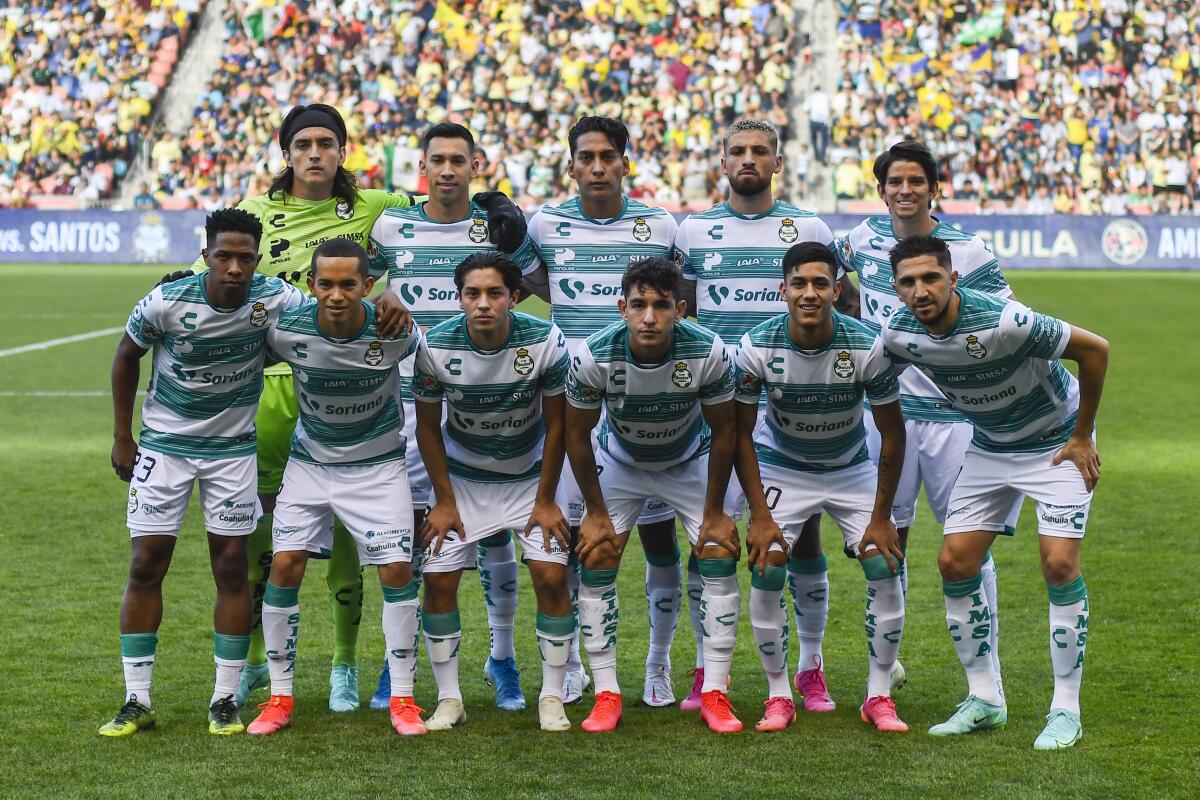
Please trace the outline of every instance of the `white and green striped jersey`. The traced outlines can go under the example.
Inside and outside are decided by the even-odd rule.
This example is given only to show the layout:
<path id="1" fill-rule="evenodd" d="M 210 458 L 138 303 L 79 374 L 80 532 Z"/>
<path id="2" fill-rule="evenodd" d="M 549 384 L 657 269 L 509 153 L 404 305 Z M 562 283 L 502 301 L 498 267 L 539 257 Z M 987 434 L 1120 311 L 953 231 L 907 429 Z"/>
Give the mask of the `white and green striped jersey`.
<path id="1" fill-rule="evenodd" d="M 448 409 L 442 428 L 450 473 L 462 479 L 485 482 L 510 482 L 539 476 L 545 432 L 542 413 L 542 397 L 558 395 L 565 390 L 568 362 L 565 339 L 555 324 L 519 312 L 509 312 L 510 334 L 502 348 L 483 352 L 470 339 L 464 313 L 429 329 L 417 352 L 412 391 L 417 402 L 447 403 Z"/>
<path id="2" fill-rule="evenodd" d="M 363 303 L 366 314 L 362 328 L 352 337 L 340 341 L 326 336 L 317 325 L 318 303 L 313 301 L 282 314 L 268 334 L 267 342 L 271 352 L 291 366 L 300 415 L 291 442 L 290 456 L 313 464 L 362 464 L 404 459 L 406 446 L 400 400 L 398 362 L 414 352 L 421 338 L 420 328 L 410 323 L 408 333 L 392 341 L 377 336 L 374 305 Z"/>
<path id="3" fill-rule="evenodd" d="M 681 256 L 685 279 L 696 281 L 697 317 L 699 323 L 715 331 L 732 349 L 746 332 L 786 309 L 780 291 L 783 257 L 794 244 L 815 240 L 833 249 L 833 236 L 828 226 L 813 213 L 777 200 L 768 212 L 750 218 L 733 211 L 727 202 L 685 219 L 680 225 L 674 246 Z"/>
<path id="4" fill-rule="evenodd" d="M 859 320 L 834 312 L 834 333 L 828 344 L 816 350 L 799 349 L 788 332 L 789 315 L 785 313 L 760 324 L 741 337 L 736 356 L 736 400 L 749 404 L 758 403 L 765 389 L 767 408 L 766 424 L 757 427 L 754 441 L 760 462 L 802 471 L 828 471 L 868 461 L 863 420 L 863 396 L 872 406 L 898 402 L 899 392 L 896 370 L 875 333 Z"/>
<path id="5" fill-rule="evenodd" d="M 1021 303 L 970 289 L 957 289 L 962 305 L 954 328 L 942 337 L 930 334 L 905 307 L 895 313 L 881 334 L 885 347 L 897 364 L 909 365 L 927 376 L 976 428 L 973 441 L 980 448 L 996 452 L 1039 452 L 1059 448 L 1073 434 L 1079 401 L 1078 381 L 1058 360 L 1071 337 L 1068 323 L 1035 312 Z"/>
<path id="6" fill-rule="evenodd" d="M 529 233 L 548 272 L 552 318 L 565 335 L 573 351 L 578 343 L 621 318 L 617 308 L 623 274 L 631 262 L 650 257 L 671 257 L 677 226 L 673 217 L 665 210 L 648 206 L 630 198 L 624 198 L 621 213 L 605 221 L 592 219 L 584 213 L 580 199 L 576 197 L 558 206 L 546 206 L 530 219 Z"/>
<path id="7" fill-rule="evenodd" d="M 237 309 L 219 309 L 208 300 L 203 273 L 155 288 L 133 309 L 126 326 L 127 335 L 138 347 L 154 350 L 152 372 L 142 410 L 141 446 L 161 452 L 189 458 L 219 459 L 254 454 L 256 447 L 254 420 L 263 383 L 264 345 L 269 325 L 284 311 L 304 303 L 304 294 L 282 280 L 257 274 L 251 278 L 246 302 Z"/>
<path id="8" fill-rule="evenodd" d="M 572 359 L 567 385 L 568 403 L 583 409 L 605 408 L 599 434 L 599 445 L 616 460 L 641 469 L 660 472 L 708 451 L 711 436 L 699 407 L 731 401 L 734 389 L 732 360 L 722 340 L 711 331 L 685 320 L 676 323 L 670 350 L 658 364 L 640 364 L 629 351 L 627 323 L 620 321 L 589 337 Z"/>
<path id="9" fill-rule="evenodd" d="M 843 267 L 858 273 L 860 289 L 860 315 L 876 330 L 887 325 L 891 317 L 904 307 L 893 287 L 889 253 L 898 243 L 890 216 L 869 217 L 837 241 L 837 252 Z M 937 220 L 931 235 L 945 241 L 951 252 L 953 266 L 959 275 L 959 286 L 985 292 L 1006 298 L 1013 296 L 995 257 L 981 238 Z M 902 412 L 907 419 L 950 422 L 959 422 L 965 419 L 925 375 L 909 369 L 900 376 Z"/>

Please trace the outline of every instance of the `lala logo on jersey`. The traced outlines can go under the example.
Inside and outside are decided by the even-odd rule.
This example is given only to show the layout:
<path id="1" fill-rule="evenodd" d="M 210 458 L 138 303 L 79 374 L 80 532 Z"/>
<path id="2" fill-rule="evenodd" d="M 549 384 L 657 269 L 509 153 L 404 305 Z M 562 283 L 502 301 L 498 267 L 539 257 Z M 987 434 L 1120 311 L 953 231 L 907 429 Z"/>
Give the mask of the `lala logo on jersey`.
<path id="1" fill-rule="evenodd" d="M 675 364 L 672 376 L 672 381 L 677 387 L 684 388 L 691 385 L 693 377 L 686 362 L 680 361 Z"/>
<path id="2" fill-rule="evenodd" d="M 784 218 L 778 231 L 778 236 L 780 240 L 786 243 L 790 243 L 795 242 L 798 238 L 798 231 L 791 218 Z"/>
<path id="3" fill-rule="evenodd" d="M 251 325 L 255 327 L 261 327 L 268 321 L 268 315 L 264 303 L 260 302 L 255 302 L 252 306 L 252 312 L 250 316 Z"/>
<path id="4" fill-rule="evenodd" d="M 965 349 L 968 355 L 976 359 L 981 359 L 985 357 L 987 353 L 986 349 L 979 341 L 978 337 L 972 334 L 966 337 L 967 344 Z"/>
<path id="5" fill-rule="evenodd" d="M 343 198 L 340 198 L 335 205 L 335 213 L 337 217 L 343 220 L 350 220 L 353 216 L 353 209 L 347 200 Z"/>
<path id="6" fill-rule="evenodd" d="M 522 347 L 515 350 L 516 354 L 513 365 L 514 370 L 520 375 L 525 376 L 530 374 L 534 368 L 534 362 L 527 348 Z"/>
<path id="7" fill-rule="evenodd" d="M 468 231 L 468 236 L 473 243 L 480 244 L 484 242 L 488 239 L 488 229 L 485 220 L 480 217 L 475 217 Z"/>
<path id="8" fill-rule="evenodd" d="M 645 218 L 639 217 L 635 219 L 635 223 L 632 230 L 633 236 L 638 242 L 646 242 L 651 238 L 652 232 Z"/>
<path id="9" fill-rule="evenodd" d="M 378 340 L 370 343 L 364 357 L 364 362 L 370 366 L 378 366 L 383 360 L 383 355 L 382 344 Z"/>
<path id="10" fill-rule="evenodd" d="M 839 351 L 834 364 L 834 372 L 839 378 L 846 379 L 851 377 L 854 372 L 854 365 L 852 360 L 848 351 Z"/>
<path id="11" fill-rule="evenodd" d="M 129 497 L 127 511 L 131 514 L 137 511 L 139 504 L 137 497 L 137 489 L 131 486 L 129 493 Z"/>

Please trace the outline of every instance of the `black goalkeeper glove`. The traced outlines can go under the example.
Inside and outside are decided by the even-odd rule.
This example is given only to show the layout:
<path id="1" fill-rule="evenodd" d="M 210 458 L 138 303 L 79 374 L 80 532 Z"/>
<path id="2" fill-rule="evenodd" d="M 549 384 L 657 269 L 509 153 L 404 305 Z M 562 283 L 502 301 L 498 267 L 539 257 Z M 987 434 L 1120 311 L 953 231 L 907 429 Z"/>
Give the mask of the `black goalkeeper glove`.
<path id="1" fill-rule="evenodd" d="M 501 250 L 510 254 L 519 249 L 526 236 L 527 226 L 524 214 L 503 192 L 493 191 L 478 193 L 471 199 L 486 210 L 488 215 L 489 240 Z"/>
<path id="2" fill-rule="evenodd" d="M 162 285 L 175 282 L 195 275 L 194 271 L 188 269 L 169 273 L 163 276 L 155 286 L 155 288 Z"/>

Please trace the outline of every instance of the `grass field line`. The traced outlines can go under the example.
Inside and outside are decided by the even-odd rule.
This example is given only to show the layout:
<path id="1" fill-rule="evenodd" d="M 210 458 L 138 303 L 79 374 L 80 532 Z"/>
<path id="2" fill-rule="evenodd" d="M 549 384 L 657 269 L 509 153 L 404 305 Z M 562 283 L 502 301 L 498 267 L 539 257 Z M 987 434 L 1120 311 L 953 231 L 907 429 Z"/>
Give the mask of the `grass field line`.
<path id="1" fill-rule="evenodd" d="M 0 357 L 10 356 L 30 352 L 48 349 L 52 347 L 84 341 L 110 335 L 121 332 L 126 328 L 119 326 L 97 330 L 86 333 L 39 342 L 8 349 L 0 350 Z"/>

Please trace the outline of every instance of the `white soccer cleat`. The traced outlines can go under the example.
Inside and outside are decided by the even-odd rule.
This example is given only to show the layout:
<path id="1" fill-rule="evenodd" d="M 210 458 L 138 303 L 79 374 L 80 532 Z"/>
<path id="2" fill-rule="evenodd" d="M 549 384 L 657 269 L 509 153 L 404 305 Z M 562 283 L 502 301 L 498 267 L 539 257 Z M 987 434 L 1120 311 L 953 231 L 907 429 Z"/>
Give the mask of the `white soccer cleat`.
<path id="1" fill-rule="evenodd" d="M 668 667 L 656 664 L 647 667 L 642 698 L 644 704 L 651 707 L 667 707 L 675 704 L 676 700 Z"/>
<path id="2" fill-rule="evenodd" d="M 425 722 L 426 730 L 433 731 L 449 730 L 466 722 L 465 708 L 461 700 L 450 698 L 439 702 L 435 711 Z"/>
<path id="3" fill-rule="evenodd" d="M 545 697 L 539 701 L 538 708 L 541 730 L 559 732 L 569 730 L 572 725 L 566 715 L 562 700 L 556 697 Z"/>
<path id="4" fill-rule="evenodd" d="M 580 702 L 584 693 L 591 685 L 590 677 L 580 664 L 568 664 L 562 687 L 562 700 L 564 704 L 572 704 Z"/>

